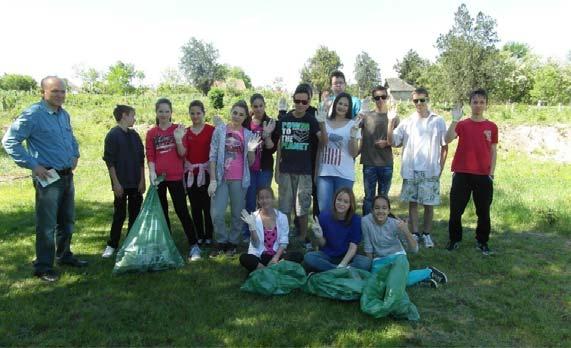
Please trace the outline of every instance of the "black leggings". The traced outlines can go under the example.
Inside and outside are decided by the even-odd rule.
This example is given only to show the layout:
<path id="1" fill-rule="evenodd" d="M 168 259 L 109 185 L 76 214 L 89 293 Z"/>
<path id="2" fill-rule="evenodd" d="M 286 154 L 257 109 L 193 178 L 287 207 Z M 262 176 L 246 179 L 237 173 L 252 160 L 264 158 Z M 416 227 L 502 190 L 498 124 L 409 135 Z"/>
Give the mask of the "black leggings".
<path id="1" fill-rule="evenodd" d="M 257 269 L 259 262 L 265 266 L 270 262 L 273 256 L 265 253 L 262 253 L 260 257 L 258 257 L 252 254 L 240 254 L 240 264 L 247 269 L 249 273 Z M 280 260 L 286 260 L 298 263 L 301 263 L 303 260 L 303 254 L 299 252 L 284 252 L 281 256 Z"/>
<path id="2" fill-rule="evenodd" d="M 194 181 L 192 187 L 186 189 L 187 191 L 191 207 L 192 218 L 196 228 L 199 239 L 212 239 L 213 231 L 213 227 L 210 212 L 210 198 L 207 191 L 209 180 L 209 175 L 205 174 L 205 184 L 200 187 L 197 186 L 197 175 L 194 176 Z"/>
<path id="3" fill-rule="evenodd" d="M 186 203 L 185 190 L 182 180 L 178 181 L 163 181 L 158 186 L 158 192 L 159 198 L 167 224 L 172 233 L 170 221 L 168 213 L 168 203 L 166 195 L 167 187 L 174 206 L 175 211 L 183 227 L 184 232 L 190 245 L 191 246 L 197 243 L 196 233 L 193 222 L 188 211 Z"/>

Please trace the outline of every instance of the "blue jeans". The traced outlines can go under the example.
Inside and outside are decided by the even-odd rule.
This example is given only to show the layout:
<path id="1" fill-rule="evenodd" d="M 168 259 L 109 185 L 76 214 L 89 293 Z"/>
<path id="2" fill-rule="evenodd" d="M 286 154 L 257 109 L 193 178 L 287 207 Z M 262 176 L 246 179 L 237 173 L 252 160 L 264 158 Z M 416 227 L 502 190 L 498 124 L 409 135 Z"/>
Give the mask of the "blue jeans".
<path id="1" fill-rule="evenodd" d="M 271 183 L 273 175 L 273 171 L 269 170 L 264 170 L 256 171 L 250 170 L 250 185 L 248 189 L 246 194 L 246 198 L 245 209 L 250 213 L 256 210 L 256 195 L 259 188 L 267 187 L 271 187 Z M 243 233 L 243 237 L 249 237 L 250 233 L 247 224 L 244 224 Z"/>
<path id="2" fill-rule="evenodd" d="M 34 180 L 35 194 L 36 241 L 35 243 L 36 259 L 34 263 L 34 267 L 37 272 L 44 272 L 53 269 L 54 259 L 56 255 L 59 260 L 67 260 L 72 259 L 73 255 L 70 249 L 70 245 L 74 227 L 75 214 L 74 197 L 75 192 L 74 188 L 73 175 L 62 175 L 58 181 L 52 183 L 46 187 L 42 187 L 38 182 Z"/>
<path id="3" fill-rule="evenodd" d="M 341 188 L 353 188 L 354 181 L 334 176 L 318 176 L 317 179 L 317 191 L 318 203 L 320 212 L 330 211 L 332 210 L 333 202 L 334 195 L 337 190 Z"/>
<path id="4" fill-rule="evenodd" d="M 418 283 L 431 277 L 432 270 L 428 268 L 416 270 L 409 271 L 407 279 L 407 283 L 406 286 L 409 287 L 414 285 Z M 372 263 L 371 272 L 374 274 L 384 267 L 391 264 L 400 254 L 396 254 L 380 258 L 375 258 Z"/>
<path id="5" fill-rule="evenodd" d="M 333 257 L 329 256 L 321 251 L 313 251 L 305 254 L 304 258 L 304 262 L 307 267 L 311 270 L 320 272 L 335 269 L 345 256 Z M 361 255 L 356 254 L 353 258 L 349 264 L 349 266 L 360 269 L 368 271 L 370 270 L 370 261 L 368 257 Z"/>
<path id="6" fill-rule="evenodd" d="M 363 217 L 372 211 L 373 199 L 376 195 L 383 194 L 388 195 L 391 184 L 393 172 L 393 165 L 385 166 L 373 166 L 363 165 L 363 173 L 364 191 L 365 195 L 363 205 Z"/>

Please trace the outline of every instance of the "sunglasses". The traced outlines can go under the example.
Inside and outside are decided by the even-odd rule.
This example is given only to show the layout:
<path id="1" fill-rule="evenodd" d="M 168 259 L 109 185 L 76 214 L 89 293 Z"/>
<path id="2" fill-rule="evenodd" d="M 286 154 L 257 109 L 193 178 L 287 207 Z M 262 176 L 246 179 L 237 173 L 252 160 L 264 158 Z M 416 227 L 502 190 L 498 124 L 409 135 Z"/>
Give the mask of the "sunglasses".
<path id="1" fill-rule="evenodd" d="M 309 102 L 309 100 L 303 100 L 295 99 L 292 101 L 296 104 L 298 104 L 307 105 Z"/>
<path id="2" fill-rule="evenodd" d="M 413 103 L 416 104 L 420 103 L 422 104 L 427 102 L 428 100 L 429 99 L 422 98 L 420 99 L 413 99 Z"/>
<path id="3" fill-rule="evenodd" d="M 376 101 L 378 101 L 382 99 L 382 100 L 386 100 L 388 97 L 388 95 L 376 95 L 378 96 L 373 96 L 373 99 Z"/>

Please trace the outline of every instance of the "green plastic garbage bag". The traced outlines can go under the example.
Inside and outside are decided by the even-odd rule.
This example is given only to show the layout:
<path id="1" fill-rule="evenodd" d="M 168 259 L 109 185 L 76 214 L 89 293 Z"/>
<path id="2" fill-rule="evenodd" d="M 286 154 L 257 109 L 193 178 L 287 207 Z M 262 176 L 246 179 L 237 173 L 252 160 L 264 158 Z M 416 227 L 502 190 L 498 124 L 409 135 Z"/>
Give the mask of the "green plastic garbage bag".
<path id="1" fill-rule="evenodd" d="M 143 203 L 143 207 L 133 225 L 116 256 L 116 262 L 113 270 L 113 274 L 117 274 L 129 272 L 136 272 L 157 271 L 181 267 L 184 265 L 184 261 L 177 249 L 171 237 L 160 203 L 156 186 L 151 184 Z"/>
<path id="2" fill-rule="evenodd" d="M 318 296 L 334 299 L 346 301 L 358 300 L 361 296 L 362 290 L 367 281 L 372 276 L 369 272 L 355 268 L 339 268 L 315 274 L 309 277 L 303 288 L 304 291 Z"/>
<path id="3" fill-rule="evenodd" d="M 419 320 L 420 318 L 417 308 L 410 300 L 405 290 L 409 268 L 409 264 L 406 255 L 399 255 L 393 262 L 380 269 L 379 272 L 371 276 L 364 287 L 360 302 L 360 306 L 362 311 L 376 318 L 384 317 L 389 315 L 399 319 L 407 319 L 413 321 Z"/>
<path id="4" fill-rule="evenodd" d="M 293 262 L 284 260 L 267 267 L 253 271 L 239 290 L 264 295 L 284 295 L 289 293 L 293 290 L 302 286 L 306 280 L 306 272 L 300 264 Z"/>

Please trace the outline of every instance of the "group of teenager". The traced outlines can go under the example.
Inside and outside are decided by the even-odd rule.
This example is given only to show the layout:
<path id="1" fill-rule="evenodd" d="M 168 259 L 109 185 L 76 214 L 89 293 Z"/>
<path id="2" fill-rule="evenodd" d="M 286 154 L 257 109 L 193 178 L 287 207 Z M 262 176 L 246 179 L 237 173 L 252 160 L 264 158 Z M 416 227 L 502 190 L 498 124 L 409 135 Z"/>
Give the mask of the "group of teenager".
<path id="1" fill-rule="evenodd" d="M 375 271 L 398 255 L 418 251 L 420 242 L 429 248 L 435 246 L 431 236 L 434 205 L 440 204 L 440 178 L 447 156 L 447 144 L 458 137 L 459 141 L 452 165 L 453 177 L 451 192 L 448 251 L 458 249 L 462 237 L 461 217 L 472 194 L 478 218 L 476 232 L 477 246 L 485 255 L 489 254 L 490 216 L 498 134 L 496 124 L 483 118 L 488 96 L 484 90 L 474 90 L 470 96 L 471 117 L 463 120 L 461 107 L 452 110 L 452 122 L 447 129 L 444 119 L 428 108 L 429 94 L 425 88 L 415 88 L 411 98 L 417 110 L 406 119 L 399 120 L 395 105 L 389 108 L 389 91 L 383 86 L 374 87 L 370 94 L 376 109 L 369 111 L 367 98 L 365 103 L 345 92 L 345 77 L 341 71 L 331 73 L 331 95 L 324 95 L 317 108 L 310 105 L 314 93 L 308 84 L 299 84 L 293 94 L 294 109 L 288 111 L 286 100 L 280 100 L 277 120 L 266 115 L 264 96 L 252 94 L 249 104 L 241 100 L 231 106 L 228 123 L 215 116 L 214 126 L 205 122 L 205 108 L 200 100 L 190 102 L 188 110 L 192 124 L 188 127 L 173 123 L 171 101 L 163 98 L 155 102 L 156 125 L 147 132 L 144 145 L 134 128 L 135 108 L 118 104 L 113 113 L 118 124 L 106 135 L 103 158 L 108 169 L 114 196 L 114 210 L 110 236 L 102 256 L 111 257 L 118 248 L 123 224 L 128 212 L 129 230 L 141 208 L 145 188 L 145 155 L 151 184 L 155 184 L 169 229 L 167 190 L 189 244 L 189 261 L 201 259 L 201 246 L 212 247 L 218 253 L 234 255 L 240 240 L 248 239 L 248 251 L 240 256 L 240 263 L 250 272 L 285 259 L 303 263 L 309 271 L 324 271 L 339 267 L 354 267 Z M 22 123 L 29 114 L 28 109 L 12 126 L 3 138 L 3 145 L 18 164 L 32 169 L 35 176 L 47 175 L 33 166 L 34 146 L 38 139 L 22 134 Z M 391 214 L 388 195 L 393 175 L 393 147 L 402 147 L 401 173 L 403 180 L 400 198 L 409 204 L 408 223 Z M 409 272 L 408 285 L 424 282 L 436 285 L 447 280 L 444 273 L 432 267 Z M 358 215 L 353 187 L 355 180 L 355 160 L 358 155 L 363 168 L 364 199 L 362 217 Z M 69 116 L 56 101 L 49 98 L 49 80 L 43 81 L 40 110 L 49 115 L 65 113 L 69 125 Z M 76 158 L 53 169 L 64 175 L 71 174 L 80 152 L 63 144 Z M 298 240 L 306 248 L 305 253 L 288 250 L 294 228 Z M 39 262 L 34 274 L 44 280 L 55 272 Z M 59 214 L 50 227 L 61 235 Z M 424 206 L 423 224 L 419 226 L 418 205 Z M 230 204 L 230 227 L 226 226 L 224 214 Z M 274 177 L 278 187 L 277 198 L 271 186 Z M 36 183 L 36 200 L 44 187 Z M 308 233 L 308 220 L 312 219 L 312 237 Z M 18 148 L 27 139 L 29 150 Z M 74 257 L 71 266 L 83 266 Z M 69 126 L 72 146 L 77 144 Z M 360 243 L 365 255 L 357 253 Z M 190 202 L 190 214 L 187 206 L 187 196 Z M 60 258 L 58 241 L 56 256 Z M 36 246 L 38 256 L 38 235 L 37 231 Z"/>

